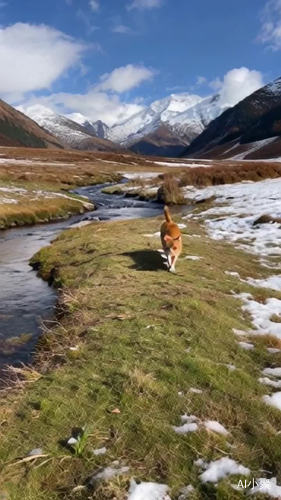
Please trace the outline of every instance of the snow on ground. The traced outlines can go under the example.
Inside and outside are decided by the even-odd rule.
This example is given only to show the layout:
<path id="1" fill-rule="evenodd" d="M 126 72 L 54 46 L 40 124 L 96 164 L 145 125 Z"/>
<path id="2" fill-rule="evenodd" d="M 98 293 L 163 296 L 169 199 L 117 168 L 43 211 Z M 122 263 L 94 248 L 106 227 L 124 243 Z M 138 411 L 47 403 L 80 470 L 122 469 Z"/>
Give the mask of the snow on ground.
<path id="1" fill-rule="evenodd" d="M 201 189 L 189 188 L 185 188 L 185 196 L 196 201 L 216 196 L 216 205 L 200 214 L 199 218 L 204 217 L 209 235 L 214 239 L 220 240 L 225 239 L 233 243 L 238 247 L 264 257 L 281 255 L 281 223 L 252 225 L 260 216 L 265 214 L 275 217 L 281 217 L 281 178 L 276 179 L 269 179 L 259 182 L 242 182 L 234 184 L 222 185 L 214 186 Z"/>
<path id="2" fill-rule="evenodd" d="M 279 316 L 281 309 L 281 300 L 274 298 L 266 299 L 264 303 L 261 303 L 254 300 L 251 294 L 245 293 L 240 294 L 235 296 L 243 301 L 242 310 L 249 313 L 252 319 L 252 323 L 256 329 L 247 333 L 258 334 L 271 334 L 277 337 L 277 338 L 281 338 L 281 323 L 275 322 L 271 320 L 272 316 L 275 315 Z"/>
<path id="3" fill-rule="evenodd" d="M 156 232 L 151 234 L 149 233 L 144 234 L 143 236 L 151 238 L 154 237 L 160 237 L 160 231 Z"/>
<path id="4" fill-rule="evenodd" d="M 69 167 L 70 166 L 75 166 L 75 164 L 73 163 L 53 162 L 46 162 L 42 160 L 30 159 L 32 160 L 22 159 L 1 158 L 0 159 L 0 164 L 11 165 L 22 165 L 39 166 L 37 165 L 44 166 L 59 166 L 57 167 L 65 166 Z"/>
<path id="5" fill-rule="evenodd" d="M 109 480 L 114 477 L 120 475 L 127 473 L 129 471 L 129 467 L 127 466 L 119 466 L 119 461 L 114 461 L 111 466 L 106 467 L 93 475 L 90 480 L 90 484 L 94 484 L 96 482 L 100 480 L 105 480 L 105 481 Z"/>
<path id="6" fill-rule="evenodd" d="M 197 416 L 191 415 L 184 415 L 180 417 L 183 425 L 178 427 L 172 426 L 175 432 L 179 434 L 186 434 L 190 432 L 194 432 L 204 427 L 206 429 L 213 432 L 227 436 L 229 433 L 222 424 L 216 421 L 212 420 L 200 421 Z"/>
<path id="7" fill-rule="evenodd" d="M 156 161 L 155 164 L 162 166 L 175 167 L 192 168 L 203 167 L 208 168 L 212 166 L 212 163 L 208 164 L 202 163 L 185 163 L 167 162 Z M 204 161 L 205 163 L 205 160 Z"/>
<path id="8" fill-rule="evenodd" d="M 266 368 L 263 370 L 263 374 L 275 377 L 281 377 L 281 367 L 277 367 L 275 368 Z"/>
<path id="9" fill-rule="evenodd" d="M 267 377 L 262 377 L 258 379 L 259 382 L 266 385 L 276 388 L 281 388 L 281 381 L 272 380 Z"/>
<path id="10" fill-rule="evenodd" d="M 250 470 L 242 465 L 238 464 L 235 460 L 231 459 L 228 457 L 224 457 L 214 461 L 208 463 L 201 460 L 196 462 L 196 466 L 197 465 L 206 470 L 199 475 L 200 479 L 203 483 L 210 482 L 216 483 L 219 480 L 231 475 L 241 474 L 242 475 L 250 475 Z"/>
<path id="11" fill-rule="evenodd" d="M 255 346 L 251 343 L 240 341 L 242 342 L 238 342 L 239 345 L 242 349 L 247 350 L 252 350 L 254 347 Z"/>
<path id="12" fill-rule="evenodd" d="M 145 179 L 150 179 L 158 177 L 160 174 L 160 172 L 131 172 L 133 173 L 125 172 L 118 172 L 121 174 L 126 178 L 132 180 L 140 178 Z"/>
<path id="13" fill-rule="evenodd" d="M 279 136 L 276 136 L 265 139 L 251 142 L 243 146 L 247 146 L 247 149 L 243 152 L 236 155 L 228 159 L 235 160 L 243 160 L 245 156 L 249 155 L 251 153 L 255 152 L 259 150 L 263 147 L 269 144 L 279 138 Z M 236 146 L 237 145 L 233 146 L 236 147 Z M 256 161 L 258 160 L 253 160 Z"/>
<path id="14" fill-rule="evenodd" d="M 275 477 L 270 479 L 264 478 L 260 478 L 256 479 L 256 481 L 257 485 L 253 488 L 250 490 L 250 494 L 263 494 L 268 496 L 272 498 L 279 499 L 281 498 L 281 486 L 277 485 L 277 480 Z"/>
<path id="15" fill-rule="evenodd" d="M 203 424 L 208 430 L 224 435 L 228 435 L 229 433 L 225 428 L 223 425 L 216 421 L 212 420 L 208 420 L 203 423 Z"/>
<path id="16" fill-rule="evenodd" d="M 276 392 L 269 396 L 270 395 L 266 395 L 262 398 L 265 403 L 278 409 L 281 410 L 281 392 L 279 391 L 280 392 Z"/>
<path id="17" fill-rule="evenodd" d="M 254 286 L 258 287 L 267 288 L 278 291 L 281 291 L 281 275 L 274 275 L 264 279 L 259 279 L 247 278 L 246 282 L 251 285 Z"/>
<path id="18" fill-rule="evenodd" d="M 168 494 L 169 489 L 167 485 L 164 484 L 160 484 L 152 482 L 142 482 L 138 484 L 133 480 L 131 480 L 128 498 L 127 500 L 170 500 L 170 496 Z"/>

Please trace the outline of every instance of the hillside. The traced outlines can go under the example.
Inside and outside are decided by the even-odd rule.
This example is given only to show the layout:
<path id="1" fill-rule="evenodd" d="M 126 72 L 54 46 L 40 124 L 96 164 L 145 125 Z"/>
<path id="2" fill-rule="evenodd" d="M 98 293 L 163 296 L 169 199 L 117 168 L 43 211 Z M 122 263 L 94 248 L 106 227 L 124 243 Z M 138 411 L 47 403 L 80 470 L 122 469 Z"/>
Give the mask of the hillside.
<path id="1" fill-rule="evenodd" d="M 43 129 L 31 119 L 2 100 L 0 100 L 0 146 L 13 146 L 17 147 L 21 146 L 43 148 L 62 148 L 63 146 L 58 139 Z"/>
<path id="2" fill-rule="evenodd" d="M 281 78 L 280 78 L 258 90 L 240 102 L 232 108 L 228 109 L 220 116 L 211 122 L 207 128 L 199 135 L 185 151 L 183 156 L 195 157 L 240 158 L 250 159 L 261 158 L 268 158 L 281 156 Z"/>
<path id="3" fill-rule="evenodd" d="M 121 149 L 120 145 L 115 144 L 109 140 L 96 137 L 94 130 L 89 122 L 84 126 L 62 115 L 57 114 L 47 107 L 40 105 L 34 105 L 26 108 L 20 108 L 24 113 L 59 139 L 64 145 L 66 147 L 73 149 L 93 151 L 116 151 Z"/>

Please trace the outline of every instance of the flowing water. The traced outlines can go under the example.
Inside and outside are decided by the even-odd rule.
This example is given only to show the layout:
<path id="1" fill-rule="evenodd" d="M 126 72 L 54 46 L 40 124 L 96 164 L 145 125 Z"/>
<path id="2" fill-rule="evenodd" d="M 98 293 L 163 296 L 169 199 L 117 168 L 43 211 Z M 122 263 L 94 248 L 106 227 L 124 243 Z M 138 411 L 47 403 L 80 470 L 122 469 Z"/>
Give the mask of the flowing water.
<path id="1" fill-rule="evenodd" d="M 6 364 L 16 364 L 20 362 L 26 363 L 30 360 L 38 338 L 42 331 L 42 320 L 49 327 L 52 323 L 56 298 L 56 293 L 48 284 L 39 278 L 29 265 L 29 260 L 33 254 L 43 247 L 47 245 L 63 230 L 82 220 L 99 220 L 103 221 L 115 219 L 126 219 L 155 216 L 161 213 L 162 206 L 156 203 L 102 193 L 103 185 L 78 188 L 75 193 L 86 196 L 95 203 L 97 210 L 79 216 L 75 216 L 66 221 L 42 225 L 0 231 L 0 367 Z"/>

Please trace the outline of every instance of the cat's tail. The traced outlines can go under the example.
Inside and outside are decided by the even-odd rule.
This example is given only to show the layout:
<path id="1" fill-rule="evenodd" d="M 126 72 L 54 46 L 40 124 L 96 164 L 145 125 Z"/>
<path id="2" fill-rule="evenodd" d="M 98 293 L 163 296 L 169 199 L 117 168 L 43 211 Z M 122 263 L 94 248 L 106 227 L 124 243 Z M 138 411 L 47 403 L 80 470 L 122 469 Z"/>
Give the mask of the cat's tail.
<path id="1" fill-rule="evenodd" d="M 172 222 L 172 219 L 168 206 L 165 205 L 164 208 L 164 214 L 167 222 Z"/>

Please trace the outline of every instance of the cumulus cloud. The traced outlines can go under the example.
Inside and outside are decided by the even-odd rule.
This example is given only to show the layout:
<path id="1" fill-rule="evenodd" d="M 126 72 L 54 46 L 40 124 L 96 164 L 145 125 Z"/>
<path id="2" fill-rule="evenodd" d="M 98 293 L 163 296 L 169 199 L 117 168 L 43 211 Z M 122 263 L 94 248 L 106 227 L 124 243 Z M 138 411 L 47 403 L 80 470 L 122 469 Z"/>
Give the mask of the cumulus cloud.
<path id="1" fill-rule="evenodd" d="M 97 0 L 89 0 L 89 5 L 92 10 L 92 11 L 96 12 L 99 10 L 100 4 L 99 6 L 99 1 Z"/>
<path id="2" fill-rule="evenodd" d="M 93 121 L 101 120 L 110 126 L 123 121 L 143 109 L 141 105 L 136 102 L 130 103 L 122 102 L 119 96 L 115 95 L 109 95 L 104 92 L 100 92 L 94 89 L 85 94 L 79 94 L 59 93 L 37 98 L 31 98 L 20 106 L 20 108 L 23 112 L 27 111 L 29 107 L 38 104 L 44 105 L 57 113 L 67 115 L 74 112 L 81 113 Z"/>
<path id="3" fill-rule="evenodd" d="M 262 75 L 259 71 L 251 70 L 245 67 L 233 69 L 226 73 L 221 84 L 220 93 L 220 100 L 222 105 L 229 106 L 233 106 L 246 97 L 258 89 L 263 86 L 263 80 Z"/>
<path id="4" fill-rule="evenodd" d="M 130 10 L 135 9 L 142 10 L 156 8 L 161 6 L 162 4 L 162 0 L 133 0 L 132 2 L 127 5 L 127 9 Z"/>
<path id="5" fill-rule="evenodd" d="M 262 12 L 261 17 L 261 30 L 258 36 L 258 41 L 267 45 L 274 51 L 281 49 L 281 0 L 268 0 Z"/>
<path id="6" fill-rule="evenodd" d="M 49 88 L 64 72 L 79 62 L 82 54 L 86 48 L 84 44 L 77 42 L 70 37 L 60 31 L 45 25 L 34 25 L 22 23 L 16 23 L 16 24 L 0 29 L 0 67 L 5 69 L 1 72 L 0 87 L 0 93 L 4 98 L 10 95 L 22 94 L 32 91 Z"/>
<path id="7" fill-rule="evenodd" d="M 126 92 L 127 91 L 138 86 L 145 81 L 151 79 L 153 76 L 153 71 L 149 69 L 144 66 L 138 66 L 130 64 L 122 67 L 117 68 L 110 73 L 102 75 L 101 79 L 101 83 L 96 88 L 101 91 L 112 91 L 118 93 Z"/>

